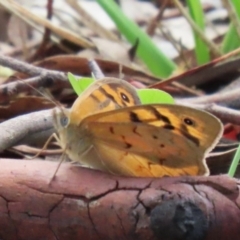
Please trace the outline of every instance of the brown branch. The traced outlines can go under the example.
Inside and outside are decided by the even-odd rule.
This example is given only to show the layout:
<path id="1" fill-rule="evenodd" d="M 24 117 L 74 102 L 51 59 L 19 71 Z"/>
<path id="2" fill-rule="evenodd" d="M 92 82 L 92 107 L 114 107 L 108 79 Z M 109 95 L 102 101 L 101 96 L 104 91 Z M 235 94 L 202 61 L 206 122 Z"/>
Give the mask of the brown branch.
<path id="1" fill-rule="evenodd" d="M 214 94 L 197 97 L 191 98 L 182 99 L 181 102 L 184 102 L 194 104 L 205 104 L 214 103 L 226 106 L 229 106 L 240 107 L 239 95 L 240 89 L 238 86 L 237 88 L 233 89 L 223 92 L 219 92 Z"/>
<path id="2" fill-rule="evenodd" d="M 65 73 L 57 71 L 51 70 L 47 70 L 43 68 L 34 66 L 30 64 L 26 63 L 23 62 L 10 57 L 5 56 L 1 54 L 0 55 L 0 65 L 11 68 L 11 69 L 25 73 L 31 76 L 43 75 L 42 77 L 46 76 L 46 74 L 48 78 L 56 78 L 62 81 L 67 81 L 67 77 Z"/>
<path id="3" fill-rule="evenodd" d="M 10 97 L 20 92 L 27 91 L 31 88 L 30 85 L 34 88 L 45 87 L 53 87 L 51 86 L 64 87 L 69 86 L 69 82 L 66 73 L 58 71 L 53 70 L 49 70 L 26 63 L 0 54 L 0 65 L 16 70 L 34 77 L 32 78 L 19 81 L 12 82 L 0 85 L 0 100 L 1 102 L 9 100 L 9 96 Z"/>
<path id="4" fill-rule="evenodd" d="M 30 90 L 34 89 L 35 92 L 39 91 L 37 89 L 41 87 L 46 87 L 50 88 L 51 87 L 56 86 L 60 89 L 62 88 L 69 87 L 69 82 L 67 81 L 60 81 L 56 78 L 51 78 L 55 75 L 51 74 L 49 75 L 47 74 L 43 75 L 42 75 L 23 80 L 19 81 L 10 82 L 5 84 L 0 85 L 0 102 L 8 102 L 10 98 L 20 93 L 29 91 Z"/>
<path id="5" fill-rule="evenodd" d="M 89 239 L 93 240 L 110 239 L 136 239 L 140 240 L 151 239 L 167 240 L 172 239 L 187 240 L 194 239 L 215 240 L 236 239 L 240 234 L 239 222 L 240 218 L 239 180 L 231 179 L 226 176 L 204 177 L 156 178 L 124 178 L 106 174 L 96 171 L 82 168 L 67 164 L 62 165 L 55 179 L 49 186 L 49 181 L 58 163 L 43 161 L 5 160 L 1 159 L 0 180 L 1 184 L 0 191 L 0 239 Z"/>
<path id="6" fill-rule="evenodd" d="M 13 146 L 21 144 L 29 144 L 44 143 L 46 140 L 54 131 L 52 123 L 52 110 L 44 110 L 42 111 L 36 112 L 24 115 L 18 116 L 20 117 L 13 118 L 0 124 L 0 131 L 1 135 L 0 140 L 0 152 Z"/>

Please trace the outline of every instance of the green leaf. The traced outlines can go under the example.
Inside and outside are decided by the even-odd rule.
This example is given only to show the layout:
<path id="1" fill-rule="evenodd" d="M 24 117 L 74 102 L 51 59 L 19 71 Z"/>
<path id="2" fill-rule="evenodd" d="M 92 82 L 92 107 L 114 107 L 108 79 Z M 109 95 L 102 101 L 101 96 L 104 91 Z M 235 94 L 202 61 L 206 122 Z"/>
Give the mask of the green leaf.
<path id="1" fill-rule="evenodd" d="M 77 95 L 79 95 L 90 85 L 95 81 L 91 78 L 84 78 L 84 77 L 77 79 L 72 73 L 68 72 L 68 78 L 73 88 Z"/>
<path id="2" fill-rule="evenodd" d="M 150 104 L 163 103 L 174 104 L 174 100 L 171 95 L 166 92 L 162 91 L 163 90 L 153 89 L 141 89 L 137 90 L 138 95 L 140 98 L 142 104 Z"/>

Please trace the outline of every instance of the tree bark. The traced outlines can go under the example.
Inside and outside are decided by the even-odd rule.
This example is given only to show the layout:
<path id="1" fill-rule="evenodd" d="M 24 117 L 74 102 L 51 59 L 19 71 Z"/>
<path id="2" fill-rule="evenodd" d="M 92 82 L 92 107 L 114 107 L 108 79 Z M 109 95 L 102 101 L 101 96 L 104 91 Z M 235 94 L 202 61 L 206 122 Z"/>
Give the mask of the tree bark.
<path id="1" fill-rule="evenodd" d="M 50 184 L 50 180 L 58 163 L 54 162 L 0 159 L 0 240 L 31 239 L 62 239 L 91 239 L 130 239 L 191 240 L 215 240 L 240 239 L 240 212 L 239 181 L 225 176 L 195 177 L 159 178 L 129 178 L 114 176 L 90 169 L 86 169 L 66 163 L 62 164 L 56 176 Z"/>

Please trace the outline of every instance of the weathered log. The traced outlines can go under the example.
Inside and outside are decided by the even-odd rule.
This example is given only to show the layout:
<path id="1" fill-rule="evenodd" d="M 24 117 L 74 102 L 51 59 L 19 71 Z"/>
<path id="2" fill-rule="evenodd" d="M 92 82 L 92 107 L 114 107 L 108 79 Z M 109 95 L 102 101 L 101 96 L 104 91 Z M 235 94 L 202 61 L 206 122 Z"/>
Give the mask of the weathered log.
<path id="1" fill-rule="evenodd" d="M 53 181 L 48 184 L 57 165 L 55 162 L 0 159 L 0 240 L 57 239 L 130 239 L 156 239 L 165 240 L 169 239 L 186 240 L 213 240 L 240 239 L 240 212 L 239 181 L 225 176 L 200 177 L 156 178 L 123 178 L 99 172 L 94 170 L 81 168 L 67 163 L 63 164 Z"/>

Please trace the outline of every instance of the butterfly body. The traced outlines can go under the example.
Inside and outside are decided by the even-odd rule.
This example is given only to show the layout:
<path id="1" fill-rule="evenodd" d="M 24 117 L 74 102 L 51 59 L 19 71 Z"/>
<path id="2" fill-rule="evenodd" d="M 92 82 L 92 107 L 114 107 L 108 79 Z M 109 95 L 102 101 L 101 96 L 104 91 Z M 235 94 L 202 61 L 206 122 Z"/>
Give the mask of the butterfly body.
<path id="1" fill-rule="evenodd" d="M 113 78 L 107 78 L 103 80 L 99 80 L 94 83 L 81 95 L 77 99 L 70 110 L 64 110 L 55 114 L 55 128 L 57 129 L 61 145 L 64 150 L 71 160 L 104 171 L 127 176 L 157 177 L 166 176 L 197 175 L 208 175 L 209 172 L 205 162 L 205 156 L 213 147 L 221 136 L 222 128 L 220 121 L 212 115 L 202 111 L 183 106 L 170 104 L 160 104 L 140 105 L 140 101 L 134 88 L 129 84 L 121 80 Z"/>

